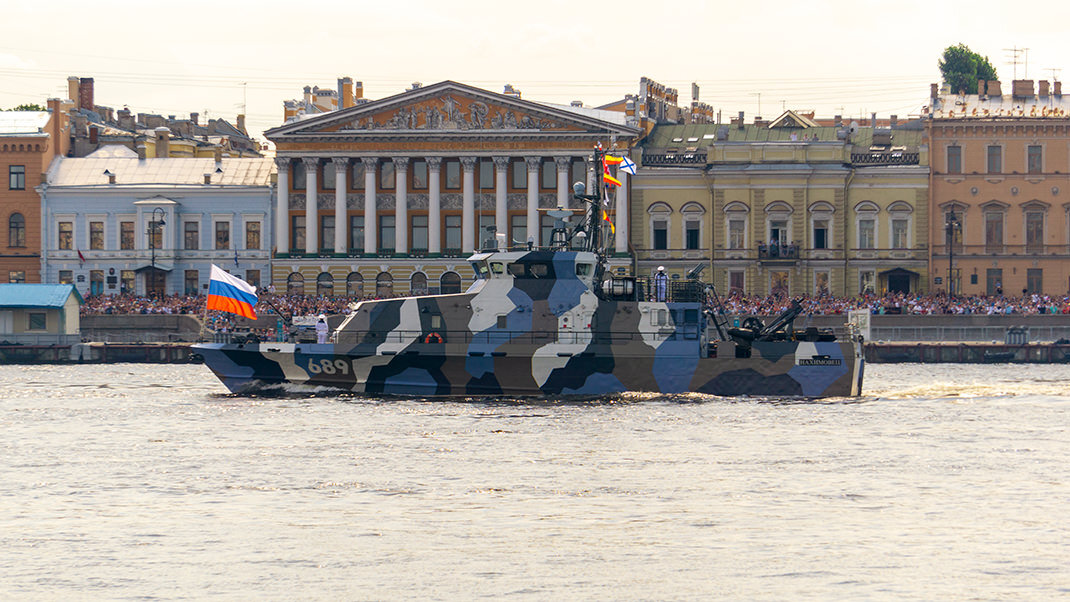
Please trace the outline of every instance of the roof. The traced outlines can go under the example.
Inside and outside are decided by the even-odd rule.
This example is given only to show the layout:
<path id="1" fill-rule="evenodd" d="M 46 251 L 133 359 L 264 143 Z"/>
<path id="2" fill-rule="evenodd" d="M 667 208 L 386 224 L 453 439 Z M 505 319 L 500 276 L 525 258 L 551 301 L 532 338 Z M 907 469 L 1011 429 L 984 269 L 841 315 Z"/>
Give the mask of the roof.
<path id="1" fill-rule="evenodd" d="M 561 110 L 585 116 L 620 125 L 627 125 L 627 116 L 624 112 L 595 108 L 569 105 L 565 105 L 538 101 L 532 101 L 539 104 Z"/>
<path id="2" fill-rule="evenodd" d="M 1050 118 L 1065 119 L 1070 117 L 1070 95 L 1059 95 L 1034 96 L 1030 98 L 1016 97 L 1010 94 L 980 97 L 976 94 L 964 95 L 945 94 L 937 97 L 934 103 L 932 114 L 933 119 L 982 119 L 1005 118 Z"/>
<path id="3" fill-rule="evenodd" d="M 8 136 L 17 135 L 45 135 L 43 130 L 47 125 L 51 114 L 46 111 L 0 111 L 0 135 Z"/>
<path id="4" fill-rule="evenodd" d="M 223 158 L 219 167 L 223 173 L 216 174 L 217 165 L 214 158 L 157 158 L 141 160 L 135 157 L 99 156 L 95 154 L 84 158 L 62 158 L 54 162 L 48 173 L 48 186 L 109 186 L 108 176 L 103 173 L 107 170 L 116 176 L 116 186 L 170 185 L 175 186 L 204 186 L 204 174 L 212 174 L 211 184 L 215 186 L 270 186 L 270 175 L 274 172 L 274 161 L 269 158 Z"/>
<path id="5" fill-rule="evenodd" d="M 103 146 L 88 155 L 87 158 L 137 158 L 137 152 L 123 145 L 117 144 Z"/>
<path id="6" fill-rule="evenodd" d="M 818 142 L 845 142 L 837 138 L 837 133 L 840 128 L 823 126 L 803 128 L 771 128 L 767 126 L 745 125 L 741 128 L 736 125 L 724 124 L 689 124 L 685 125 L 657 125 L 641 145 L 654 149 L 676 148 L 682 151 L 690 149 L 706 149 L 717 143 L 748 142 L 754 143 L 769 142 L 809 142 L 816 134 Z M 911 123 L 910 127 L 898 127 L 891 130 L 893 135 L 892 146 L 919 146 L 924 131 Z M 863 127 L 852 134 L 850 142 L 857 146 L 870 146 L 873 135 L 873 128 Z M 717 134 L 719 130 L 723 132 L 725 140 L 717 140 Z M 796 135 L 797 140 L 791 140 L 792 133 Z"/>
<path id="7" fill-rule="evenodd" d="M 73 284 L 26 284 L 0 284 L 0 307 L 48 308 L 53 307 L 58 308 L 64 306 L 71 294 L 75 295 L 80 305 L 85 302 Z"/>

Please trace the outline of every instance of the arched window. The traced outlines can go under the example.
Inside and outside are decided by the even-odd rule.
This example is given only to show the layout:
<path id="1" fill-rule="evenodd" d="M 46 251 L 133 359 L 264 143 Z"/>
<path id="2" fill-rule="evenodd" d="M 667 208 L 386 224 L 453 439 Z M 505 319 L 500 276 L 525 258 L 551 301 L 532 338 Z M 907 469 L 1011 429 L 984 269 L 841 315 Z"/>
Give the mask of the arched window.
<path id="1" fill-rule="evenodd" d="M 833 216 L 835 209 L 831 204 L 826 201 L 818 201 L 809 206 L 810 220 L 810 245 L 812 249 L 819 250 L 832 248 L 831 234 L 833 226 Z"/>
<path id="2" fill-rule="evenodd" d="M 376 297 L 381 298 L 393 297 L 393 276 L 387 272 L 380 272 L 376 279 Z"/>
<path id="3" fill-rule="evenodd" d="M 317 276 L 317 285 L 316 294 L 322 296 L 330 296 L 334 294 L 334 278 L 330 273 L 322 272 Z"/>
<path id="4" fill-rule="evenodd" d="M 303 275 L 297 272 L 292 272 L 287 279 L 287 294 L 296 295 L 304 295 L 304 279 Z"/>
<path id="5" fill-rule="evenodd" d="M 913 247 L 912 240 L 912 220 L 913 208 L 909 203 L 902 201 L 895 201 L 888 207 L 890 231 L 890 247 L 894 249 L 908 249 Z"/>
<path id="6" fill-rule="evenodd" d="M 705 210 L 700 204 L 693 202 L 689 202 L 682 207 L 680 211 L 682 216 L 682 239 L 684 242 L 684 248 L 688 250 L 696 250 L 702 248 L 702 243 L 704 239 L 704 218 Z"/>
<path id="7" fill-rule="evenodd" d="M 647 209 L 649 217 L 649 231 L 650 249 L 663 250 L 669 248 L 669 235 L 671 224 L 671 220 L 672 208 L 664 202 L 655 202 Z"/>
<path id="8" fill-rule="evenodd" d="M 440 292 L 443 294 L 452 294 L 461 292 L 461 278 L 457 273 L 450 271 L 443 274 L 440 279 Z"/>
<path id="9" fill-rule="evenodd" d="M 364 294 L 363 289 L 364 280 L 362 275 L 356 272 L 352 272 L 347 276 L 346 285 L 347 296 L 352 297 L 363 297 Z"/>
<path id="10" fill-rule="evenodd" d="M 870 201 L 862 201 L 854 207 L 856 222 L 856 239 L 855 243 L 857 249 L 877 249 L 878 220 L 879 208 L 876 204 Z"/>
<path id="11" fill-rule="evenodd" d="M 26 234 L 25 219 L 21 213 L 13 213 L 9 220 L 9 247 L 24 247 L 26 243 L 25 238 Z"/>
<path id="12" fill-rule="evenodd" d="M 746 249 L 748 242 L 747 234 L 748 226 L 749 207 L 746 204 L 736 201 L 728 203 L 724 208 L 725 216 L 725 237 L 727 249 Z"/>
<path id="13" fill-rule="evenodd" d="M 427 279 L 426 275 L 421 272 L 414 272 L 411 277 L 410 289 L 412 295 L 426 295 L 428 292 Z"/>

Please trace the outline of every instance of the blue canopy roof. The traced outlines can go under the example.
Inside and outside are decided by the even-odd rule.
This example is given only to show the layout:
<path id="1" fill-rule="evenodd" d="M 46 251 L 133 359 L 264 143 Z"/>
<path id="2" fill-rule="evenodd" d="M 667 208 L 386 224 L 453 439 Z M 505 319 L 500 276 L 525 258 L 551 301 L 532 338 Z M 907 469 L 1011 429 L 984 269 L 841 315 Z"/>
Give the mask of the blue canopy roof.
<path id="1" fill-rule="evenodd" d="M 0 284 L 0 307 L 25 307 L 30 308 L 63 307 L 71 294 L 75 295 L 80 305 L 85 302 L 73 284 Z"/>

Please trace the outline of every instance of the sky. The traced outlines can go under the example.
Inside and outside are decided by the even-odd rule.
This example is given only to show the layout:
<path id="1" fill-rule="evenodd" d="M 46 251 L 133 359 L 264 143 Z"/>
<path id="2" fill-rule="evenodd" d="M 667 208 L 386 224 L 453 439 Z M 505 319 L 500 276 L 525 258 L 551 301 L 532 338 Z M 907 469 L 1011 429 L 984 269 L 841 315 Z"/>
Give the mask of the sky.
<path id="1" fill-rule="evenodd" d="M 363 82 L 366 98 L 382 98 L 407 90 L 413 82 L 457 81 L 496 92 L 511 83 L 526 99 L 566 104 L 577 99 L 592 107 L 637 93 L 642 75 L 679 90 L 680 105 L 690 104 L 692 82 L 700 85 L 700 100 L 721 111 L 724 121 L 744 110 L 748 121 L 757 115 L 773 119 L 785 109 L 816 112 L 819 117 L 918 114 L 927 101 L 929 84 L 939 82 L 938 60 L 944 48 L 961 42 L 990 60 L 1004 83 L 1014 78 L 1048 79 L 1070 65 L 1069 3 L 1041 2 L 1024 11 L 1018 3 L 982 0 L 966 3 L 902 0 L 893 3 L 864 0 L 764 1 L 740 5 L 729 2 L 581 2 L 574 0 L 508 1 L 364 1 L 199 0 L 138 2 L 54 0 L 48 3 L 6 0 L 0 14 L 7 23 L 0 38 L 0 109 L 67 96 L 67 76 L 94 77 L 96 105 L 169 115 L 234 118 L 244 110 L 252 135 L 282 124 L 283 100 L 300 98 L 305 84 L 334 89 L 340 76 Z M 1010 48 L 1028 48 L 1013 66 Z"/>

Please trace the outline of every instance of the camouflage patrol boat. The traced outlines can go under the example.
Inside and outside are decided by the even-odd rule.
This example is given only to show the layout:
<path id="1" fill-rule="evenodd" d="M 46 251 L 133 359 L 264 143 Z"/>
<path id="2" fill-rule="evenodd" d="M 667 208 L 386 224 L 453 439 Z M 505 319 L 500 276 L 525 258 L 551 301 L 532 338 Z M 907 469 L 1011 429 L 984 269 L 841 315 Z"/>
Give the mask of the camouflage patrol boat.
<path id="1" fill-rule="evenodd" d="M 578 183 L 575 198 L 589 205 L 582 222 L 570 229 L 561 218 L 569 212 L 550 212 L 559 219 L 550 249 L 479 252 L 468 259 L 477 276 L 467 292 L 359 302 L 326 344 L 285 343 L 195 344 L 194 350 L 233 393 L 349 391 L 366 395 L 460 396 L 600 395 L 621 392 L 700 393 L 723 395 L 826 397 L 860 395 L 863 370 L 861 338 L 850 331 L 846 340 L 837 340 L 831 332 L 793 330 L 793 321 L 801 310 L 797 302 L 768 326 L 751 317 L 738 327 L 729 327 L 713 288 L 698 280 L 699 268 L 681 282 L 606 275 L 601 244 L 601 197 L 586 195 Z"/>

